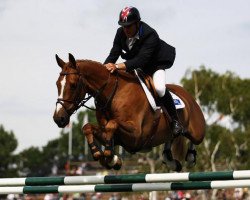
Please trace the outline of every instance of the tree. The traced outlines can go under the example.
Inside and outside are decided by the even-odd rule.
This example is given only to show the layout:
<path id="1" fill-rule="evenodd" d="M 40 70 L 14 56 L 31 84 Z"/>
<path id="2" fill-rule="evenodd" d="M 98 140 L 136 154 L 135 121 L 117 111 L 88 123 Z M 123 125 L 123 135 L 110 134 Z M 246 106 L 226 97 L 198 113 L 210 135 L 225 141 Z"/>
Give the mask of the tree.
<path id="1" fill-rule="evenodd" d="M 250 107 L 250 91 L 249 89 L 250 79 L 240 79 L 238 76 L 231 72 L 227 72 L 221 75 L 215 72 L 210 69 L 206 69 L 204 66 L 200 66 L 200 70 L 188 70 L 185 75 L 181 82 L 185 88 L 193 95 L 203 108 L 203 109 L 209 116 L 212 113 L 217 112 L 222 115 L 226 115 L 231 117 L 234 122 L 238 123 L 241 128 L 248 129 L 250 122 L 250 113 L 248 112 Z"/>
<path id="2" fill-rule="evenodd" d="M 19 153 L 20 164 L 20 168 L 24 174 L 22 175 L 29 176 L 42 176 L 46 175 L 44 168 L 44 167 L 47 163 L 46 162 L 43 158 L 43 154 L 41 150 L 40 151 L 38 147 L 31 147 L 27 149 L 26 149 Z"/>
<path id="3" fill-rule="evenodd" d="M 246 150 L 250 146 L 249 136 L 249 122 L 250 118 L 249 114 L 250 104 L 249 102 L 250 98 L 250 92 L 248 88 L 250 81 L 250 79 L 242 79 L 231 72 L 227 72 L 221 75 L 201 65 L 200 70 L 189 70 L 181 81 L 185 89 L 194 96 L 201 106 L 206 117 L 206 121 L 209 121 L 207 128 L 206 137 L 203 143 L 199 148 L 203 148 L 198 152 L 203 152 L 202 158 L 210 158 L 208 159 L 197 159 L 201 161 L 197 166 L 198 168 L 202 166 L 209 170 L 216 170 L 215 162 L 219 165 L 225 168 L 231 168 L 235 169 L 239 168 L 239 159 L 245 160 L 244 156 L 248 154 Z M 231 126 L 229 130 L 221 125 L 220 124 L 221 120 L 227 117 L 229 122 L 237 126 Z M 243 163 L 245 167 L 249 166 L 247 161 Z M 240 154 L 239 152 L 245 152 Z M 199 170 L 205 170 L 204 168 Z"/>
<path id="4" fill-rule="evenodd" d="M 240 128 L 248 129 L 250 126 L 250 115 L 249 111 L 250 105 L 250 94 L 249 89 L 250 79 L 241 79 L 237 76 L 231 72 L 227 72 L 219 78 L 219 83 L 220 81 L 219 87 L 221 94 L 222 98 L 218 99 L 217 103 L 217 107 L 218 111 L 226 115 L 230 115 L 236 123 L 237 122 L 242 127 Z"/>
<path id="5" fill-rule="evenodd" d="M 13 177 L 17 176 L 16 157 L 14 154 L 14 152 L 16 149 L 18 144 L 13 132 L 11 130 L 10 132 L 6 131 L 2 125 L 0 125 L 0 176 L 1 178 L 8 177 Z"/>

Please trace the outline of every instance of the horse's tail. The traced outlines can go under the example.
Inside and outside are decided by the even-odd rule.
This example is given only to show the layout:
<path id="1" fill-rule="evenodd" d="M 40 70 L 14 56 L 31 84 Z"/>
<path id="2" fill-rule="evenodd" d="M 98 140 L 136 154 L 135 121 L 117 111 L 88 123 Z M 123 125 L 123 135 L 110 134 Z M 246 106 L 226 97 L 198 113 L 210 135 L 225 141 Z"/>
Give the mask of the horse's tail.
<path id="1" fill-rule="evenodd" d="M 187 149 L 185 144 L 186 142 L 186 138 L 182 136 L 178 136 L 180 137 L 175 138 L 172 144 L 172 153 L 174 158 L 180 161 L 183 160 L 184 160 Z"/>

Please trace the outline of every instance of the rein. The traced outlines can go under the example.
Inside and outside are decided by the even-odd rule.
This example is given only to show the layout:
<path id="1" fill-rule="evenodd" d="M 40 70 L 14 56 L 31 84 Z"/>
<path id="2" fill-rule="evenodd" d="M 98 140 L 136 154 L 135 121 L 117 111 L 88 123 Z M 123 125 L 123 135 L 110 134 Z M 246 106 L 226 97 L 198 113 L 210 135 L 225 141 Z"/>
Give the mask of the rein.
<path id="1" fill-rule="evenodd" d="M 96 111 L 98 109 L 102 111 L 106 111 L 107 108 L 110 104 L 118 86 L 118 73 L 116 73 L 116 78 L 114 87 L 111 93 L 107 99 L 106 103 L 102 106 L 98 105 L 99 103 L 98 99 L 101 95 L 107 86 L 111 76 L 110 77 L 110 72 L 107 80 L 100 88 L 100 89 L 95 90 L 93 95 L 90 94 L 82 100 L 80 100 L 80 95 L 77 96 L 79 97 L 75 100 L 72 100 L 68 99 L 58 98 L 56 104 L 58 103 L 62 105 L 63 109 L 64 108 L 68 115 L 72 115 L 74 113 L 81 107 L 85 107 L 88 109 Z M 85 83 L 86 84 L 82 83 L 87 81 L 83 78 L 81 73 L 77 70 L 77 72 L 61 72 L 59 76 L 75 74 L 79 76 L 79 78 L 76 90 L 82 91 L 81 90 L 86 88 L 87 84 Z M 93 97 L 95 100 L 96 109 L 91 108 L 85 105 L 89 100 L 89 99 Z M 73 109 L 71 109 L 67 110 L 64 104 L 64 102 L 67 102 L 73 104 Z M 79 81 L 82 80 L 84 81 Z"/>
<path id="2" fill-rule="evenodd" d="M 110 72 L 109 75 L 108 80 L 106 82 L 102 87 L 98 90 L 97 91 L 93 97 L 94 97 L 95 101 L 96 108 L 95 111 L 98 107 L 98 109 L 105 112 L 108 107 L 112 101 L 113 98 L 117 89 L 118 85 L 118 74 L 116 71 L 116 75 L 115 84 L 111 93 L 107 99 L 105 104 L 103 105 L 97 105 L 101 103 L 98 103 L 98 97 L 101 95 L 108 83 L 110 78 Z"/>

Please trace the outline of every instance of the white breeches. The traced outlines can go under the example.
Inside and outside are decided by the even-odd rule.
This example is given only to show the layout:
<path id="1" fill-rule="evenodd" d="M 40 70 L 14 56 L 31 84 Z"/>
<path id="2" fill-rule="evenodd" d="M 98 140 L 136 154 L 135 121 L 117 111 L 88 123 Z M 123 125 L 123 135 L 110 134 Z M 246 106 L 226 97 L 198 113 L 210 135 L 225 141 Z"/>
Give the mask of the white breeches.
<path id="1" fill-rule="evenodd" d="M 165 94 L 165 90 L 166 90 L 165 86 L 166 80 L 166 75 L 165 70 L 161 69 L 159 70 L 157 70 L 153 75 L 153 80 L 156 91 L 159 96 L 159 97 L 163 97 Z"/>

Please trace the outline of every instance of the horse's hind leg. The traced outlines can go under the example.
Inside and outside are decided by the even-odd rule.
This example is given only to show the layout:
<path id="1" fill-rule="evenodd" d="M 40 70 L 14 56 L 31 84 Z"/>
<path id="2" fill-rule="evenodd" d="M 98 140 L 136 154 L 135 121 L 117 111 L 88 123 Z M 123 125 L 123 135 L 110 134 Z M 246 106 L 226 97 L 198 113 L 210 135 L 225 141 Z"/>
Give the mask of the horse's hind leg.
<path id="1" fill-rule="evenodd" d="M 189 168 L 193 167 L 196 163 L 196 155 L 197 153 L 195 149 L 195 146 L 190 140 L 189 144 L 185 159 L 185 160 L 187 163 L 187 168 Z"/>
<path id="2" fill-rule="evenodd" d="M 193 107 L 194 111 L 190 112 L 190 119 L 188 129 L 184 134 L 185 137 L 189 139 L 189 144 L 185 159 L 185 160 L 187 163 L 187 168 L 189 168 L 193 167 L 196 163 L 196 155 L 197 153 L 195 149 L 195 146 L 200 144 L 203 140 L 205 136 L 205 120 L 203 115 L 198 105 L 194 102 L 195 103 Z"/>
<path id="3" fill-rule="evenodd" d="M 173 142 L 173 138 L 172 140 L 170 140 L 164 144 L 163 157 L 163 163 L 167 165 L 171 170 L 179 172 L 182 170 L 182 166 L 180 162 L 177 160 L 173 158 L 171 147 Z"/>

